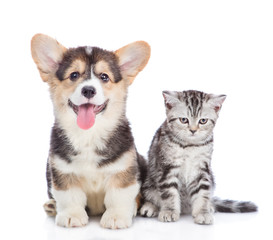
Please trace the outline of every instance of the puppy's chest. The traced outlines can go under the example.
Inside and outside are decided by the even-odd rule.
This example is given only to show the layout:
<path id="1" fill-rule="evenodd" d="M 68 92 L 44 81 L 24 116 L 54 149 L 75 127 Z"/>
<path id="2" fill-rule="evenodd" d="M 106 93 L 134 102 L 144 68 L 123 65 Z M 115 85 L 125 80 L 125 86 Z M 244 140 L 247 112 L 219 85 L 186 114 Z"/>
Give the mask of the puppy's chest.
<path id="1" fill-rule="evenodd" d="M 103 170 L 98 168 L 95 162 L 81 159 L 76 160 L 74 159 L 72 163 L 70 168 L 71 172 L 72 173 L 78 177 L 81 181 L 82 188 L 87 192 L 95 192 L 99 191 L 104 188 L 105 185 L 108 179 L 109 174 L 107 174 L 107 172 Z"/>
<path id="2" fill-rule="evenodd" d="M 111 173 L 105 169 L 100 169 L 102 168 L 98 167 L 98 163 L 101 161 L 101 157 L 97 154 L 94 148 L 95 147 L 87 146 L 86 147 L 82 147 L 76 156 L 73 156 L 72 160 L 69 167 L 69 171 L 74 174 L 79 178 L 83 180 L 81 182 L 83 189 L 87 192 L 96 192 L 100 191 L 105 188 L 104 187 Z"/>
<path id="3" fill-rule="evenodd" d="M 77 153 L 73 158 L 72 156 L 72 161 L 76 163 L 79 163 L 84 162 L 89 163 L 90 166 L 96 166 L 101 160 L 101 156 L 97 154 L 97 149 L 95 146 L 89 145 L 85 145 L 87 146 L 82 146 L 77 148 Z"/>
<path id="4" fill-rule="evenodd" d="M 68 132 L 68 136 L 73 147 L 74 151 L 77 154 L 70 155 L 71 162 L 69 163 L 62 161 L 61 168 L 65 173 L 71 173 L 81 179 L 81 184 L 83 188 L 87 193 L 100 191 L 105 188 L 105 186 L 110 177 L 117 171 L 120 166 L 118 162 L 110 166 L 106 166 L 100 167 L 100 163 L 104 160 L 102 155 L 100 155 L 100 150 L 106 149 L 105 143 L 104 139 L 108 138 L 105 135 L 105 131 L 97 130 L 89 133 L 87 132 L 80 132 L 74 131 Z"/>

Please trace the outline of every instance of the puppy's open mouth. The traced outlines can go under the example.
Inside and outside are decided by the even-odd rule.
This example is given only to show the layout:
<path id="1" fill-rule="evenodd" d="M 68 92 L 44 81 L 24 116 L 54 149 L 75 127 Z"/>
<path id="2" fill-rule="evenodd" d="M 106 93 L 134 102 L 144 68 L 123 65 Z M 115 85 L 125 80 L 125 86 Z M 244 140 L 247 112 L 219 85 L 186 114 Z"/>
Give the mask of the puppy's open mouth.
<path id="1" fill-rule="evenodd" d="M 77 123 L 79 127 L 86 130 L 87 129 L 91 128 L 94 124 L 96 115 L 100 113 L 105 110 L 109 101 L 110 100 L 106 100 L 103 104 L 99 105 L 90 104 L 90 103 L 79 105 L 79 106 L 72 103 L 71 100 L 68 100 L 68 104 L 73 110 L 76 113 L 77 117 Z"/>

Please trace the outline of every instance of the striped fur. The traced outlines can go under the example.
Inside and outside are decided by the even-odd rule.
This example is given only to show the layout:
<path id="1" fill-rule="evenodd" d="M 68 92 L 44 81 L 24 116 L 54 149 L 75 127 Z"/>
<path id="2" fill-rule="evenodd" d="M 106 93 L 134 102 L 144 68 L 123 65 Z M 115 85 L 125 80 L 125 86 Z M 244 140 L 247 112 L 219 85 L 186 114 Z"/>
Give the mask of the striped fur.
<path id="1" fill-rule="evenodd" d="M 175 221 L 179 219 L 181 213 L 191 213 L 196 224 L 213 224 L 213 212 L 217 211 L 226 212 L 247 212 L 256 211 L 257 207 L 253 204 L 249 202 L 240 202 L 213 198 L 213 193 L 215 184 L 211 168 L 211 160 L 213 149 L 213 131 L 218 117 L 219 111 L 226 96 L 209 94 L 197 91 L 185 91 L 183 92 L 163 92 L 165 102 L 167 119 L 157 131 L 153 139 L 148 155 L 149 160 L 148 165 L 147 176 L 142 187 L 142 194 L 145 202 L 140 211 L 141 215 L 150 217 L 157 216 L 159 220 L 164 222 Z"/>

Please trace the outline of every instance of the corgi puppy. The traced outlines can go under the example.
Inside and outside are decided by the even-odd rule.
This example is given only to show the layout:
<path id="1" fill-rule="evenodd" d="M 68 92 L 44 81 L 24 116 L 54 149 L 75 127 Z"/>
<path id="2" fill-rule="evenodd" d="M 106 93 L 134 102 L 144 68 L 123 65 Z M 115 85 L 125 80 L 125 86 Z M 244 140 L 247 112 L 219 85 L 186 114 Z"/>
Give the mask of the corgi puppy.
<path id="1" fill-rule="evenodd" d="M 145 41 L 137 41 L 112 52 L 96 47 L 88 47 L 66 48 L 51 37 L 41 34 L 37 34 L 31 40 L 31 51 L 33 59 L 37 66 L 42 80 L 48 83 L 54 109 L 55 121 L 51 134 L 50 148 L 47 165 L 47 179 L 49 200 L 44 206 L 47 213 L 52 216 L 56 215 L 55 221 L 57 225 L 65 227 L 79 227 L 88 224 L 88 216 L 103 214 L 100 223 L 102 227 L 113 229 L 128 228 L 132 223 L 132 219 L 137 213 L 137 202 L 145 161 L 137 152 L 129 123 L 126 117 L 126 106 L 127 90 L 136 76 L 146 65 L 150 56 L 150 47 Z"/>

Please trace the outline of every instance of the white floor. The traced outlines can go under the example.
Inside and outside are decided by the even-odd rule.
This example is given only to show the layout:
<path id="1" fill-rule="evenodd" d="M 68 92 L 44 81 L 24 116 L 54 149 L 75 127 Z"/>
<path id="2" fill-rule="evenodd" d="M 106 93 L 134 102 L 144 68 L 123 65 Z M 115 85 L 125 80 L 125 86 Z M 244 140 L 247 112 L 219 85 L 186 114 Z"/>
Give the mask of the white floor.
<path id="1" fill-rule="evenodd" d="M 194 224 L 190 216 L 182 216 L 178 222 L 172 223 L 162 223 L 154 219 L 150 219 L 139 217 L 135 218 L 132 228 L 121 230 L 110 230 L 101 228 L 99 224 L 99 217 L 91 218 L 87 227 L 69 229 L 55 226 L 54 219 L 46 217 L 41 211 L 37 209 L 36 215 L 34 211 L 27 217 L 20 215 L 14 216 L 15 224 L 9 224 L 8 229 L 2 229 L 0 235 L 0 239 L 25 239 L 70 240 L 104 240 L 112 240 L 149 239 L 163 240 L 170 239 L 185 239 L 189 240 L 194 239 L 211 240 L 215 239 L 220 240 L 231 239 L 235 240 L 240 239 L 254 240 L 263 237 L 263 239 L 273 239 L 272 231 L 270 231 L 272 224 L 271 219 L 267 214 L 263 212 L 247 214 L 227 214 L 219 213 L 215 214 L 215 224 L 211 226 L 203 226 Z"/>
<path id="2" fill-rule="evenodd" d="M 174 239 L 200 239 L 205 240 L 222 239 L 220 240 L 229 239 L 259 239 L 262 232 L 264 235 L 266 225 L 261 218 L 261 214 L 215 214 L 215 224 L 212 226 L 202 226 L 194 224 L 190 216 L 185 216 L 181 218 L 181 220 L 175 223 L 162 223 L 154 219 L 149 219 L 138 217 L 136 218 L 132 227 L 126 230 L 117 230 L 115 231 L 102 229 L 99 225 L 99 218 L 91 219 L 90 223 L 85 228 L 79 229 L 65 229 L 54 226 L 53 219 L 46 219 L 45 221 L 44 230 L 47 236 L 47 239 L 62 239 L 66 240 L 73 239 L 92 239 L 96 240 L 109 239 L 122 239 L 126 240 L 133 239 L 155 239 L 159 240 Z M 39 233 L 36 237 L 41 236 Z M 267 237 L 270 239 L 268 234 Z"/>

